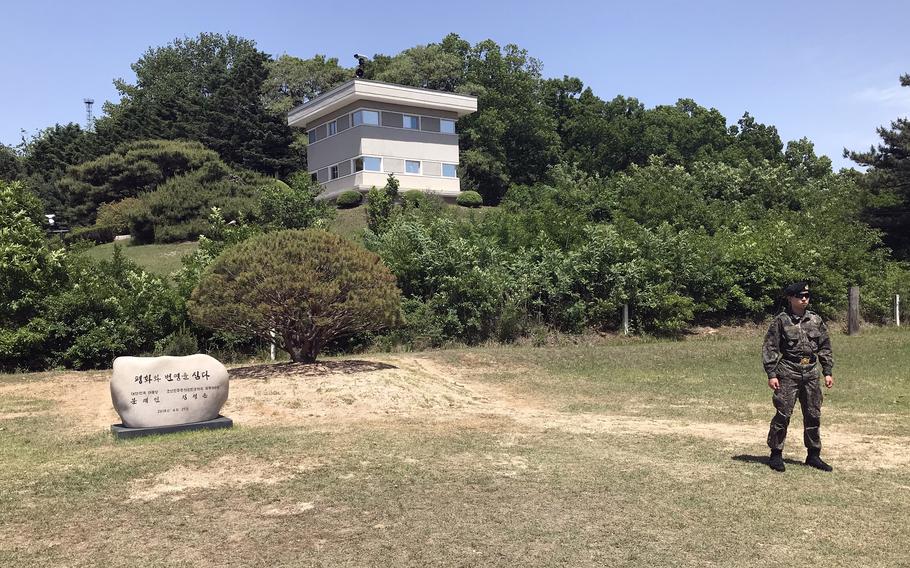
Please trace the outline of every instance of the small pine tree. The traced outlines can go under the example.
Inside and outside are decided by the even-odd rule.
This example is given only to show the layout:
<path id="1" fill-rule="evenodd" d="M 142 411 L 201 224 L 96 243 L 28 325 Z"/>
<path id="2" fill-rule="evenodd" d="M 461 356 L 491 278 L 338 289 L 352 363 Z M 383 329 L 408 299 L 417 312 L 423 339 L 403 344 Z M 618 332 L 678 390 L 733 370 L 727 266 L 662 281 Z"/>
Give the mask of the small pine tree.
<path id="1" fill-rule="evenodd" d="M 400 318 L 400 294 L 392 274 L 376 255 L 339 236 L 317 229 L 289 230 L 260 235 L 227 250 L 217 258 L 195 289 L 188 304 L 189 313 L 196 323 L 219 330 L 253 335 L 270 341 L 274 331 L 276 345 L 288 352 L 294 362 L 312 362 L 329 341 L 368 331 L 380 331 L 397 324 Z"/>

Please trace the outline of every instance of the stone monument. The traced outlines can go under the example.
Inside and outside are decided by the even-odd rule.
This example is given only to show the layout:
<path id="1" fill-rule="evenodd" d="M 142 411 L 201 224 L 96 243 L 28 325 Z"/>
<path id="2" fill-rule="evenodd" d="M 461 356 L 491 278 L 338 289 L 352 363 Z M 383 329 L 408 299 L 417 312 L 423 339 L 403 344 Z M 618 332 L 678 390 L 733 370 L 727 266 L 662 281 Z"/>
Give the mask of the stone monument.
<path id="1" fill-rule="evenodd" d="M 207 355 L 198 354 L 182 357 L 167 356 L 157 357 L 118 357 L 114 362 L 110 385 L 113 404 L 123 423 L 112 425 L 112 432 L 119 438 L 192 430 L 231 427 L 233 421 L 218 414 L 228 397 L 229 383 L 228 371 L 219 361 Z"/>

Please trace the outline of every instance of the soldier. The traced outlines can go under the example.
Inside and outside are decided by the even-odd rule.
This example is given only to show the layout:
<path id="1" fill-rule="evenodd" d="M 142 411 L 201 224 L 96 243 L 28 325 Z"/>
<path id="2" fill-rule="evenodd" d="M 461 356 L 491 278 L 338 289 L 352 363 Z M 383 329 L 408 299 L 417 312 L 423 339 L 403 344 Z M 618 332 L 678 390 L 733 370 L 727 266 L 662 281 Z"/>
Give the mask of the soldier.
<path id="1" fill-rule="evenodd" d="M 785 471 L 782 452 L 789 422 L 797 397 L 800 402 L 804 425 L 804 440 L 808 453 L 805 464 L 823 471 L 832 471 L 832 467 L 820 459 L 821 443 L 819 430 L 822 395 L 816 362 L 820 363 L 826 388 L 832 388 L 834 381 L 832 374 L 833 358 L 827 328 L 819 315 L 807 310 L 810 298 L 809 287 L 806 282 L 798 282 L 785 287 L 788 304 L 787 308 L 774 318 L 764 340 L 762 356 L 769 387 L 774 391 L 772 399 L 777 412 L 771 421 L 767 442 L 772 452 L 768 463 L 770 468 L 781 472 Z"/>

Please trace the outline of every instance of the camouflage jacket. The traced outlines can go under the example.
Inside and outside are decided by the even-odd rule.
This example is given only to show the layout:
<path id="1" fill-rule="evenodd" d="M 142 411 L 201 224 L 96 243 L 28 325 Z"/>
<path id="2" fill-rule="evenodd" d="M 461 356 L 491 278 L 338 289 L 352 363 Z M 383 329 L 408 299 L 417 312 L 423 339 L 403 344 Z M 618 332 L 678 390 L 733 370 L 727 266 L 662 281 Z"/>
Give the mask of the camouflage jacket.
<path id="1" fill-rule="evenodd" d="M 762 358 L 764 369 L 769 378 L 778 376 L 778 370 L 781 365 L 786 365 L 792 368 L 801 366 L 798 359 L 815 355 L 820 363 L 824 375 L 831 375 L 834 364 L 828 329 L 819 315 L 807 310 L 801 318 L 786 309 L 774 318 L 765 337 L 762 352 Z"/>

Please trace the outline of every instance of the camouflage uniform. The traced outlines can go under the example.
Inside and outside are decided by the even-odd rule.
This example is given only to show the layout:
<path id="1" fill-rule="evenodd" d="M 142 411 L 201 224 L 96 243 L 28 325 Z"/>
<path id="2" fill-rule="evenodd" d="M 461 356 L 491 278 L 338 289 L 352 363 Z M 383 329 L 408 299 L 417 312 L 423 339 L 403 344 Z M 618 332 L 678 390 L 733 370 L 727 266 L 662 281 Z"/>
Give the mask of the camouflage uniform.
<path id="1" fill-rule="evenodd" d="M 820 363 L 824 375 L 832 375 L 833 359 L 827 328 L 819 315 L 807 310 L 801 318 L 786 309 L 774 319 L 766 335 L 762 352 L 763 366 L 769 378 L 779 378 L 780 388 L 774 392 L 773 403 L 777 411 L 771 422 L 767 442 L 770 449 L 779 451 L 783 449 L 789 423 L 796 399 L 800 401 L 804 424 L 804 443 L 808 449 L 818 451 L 822 447 L 819 432 L 822 395 L 816 362 Z"/>

